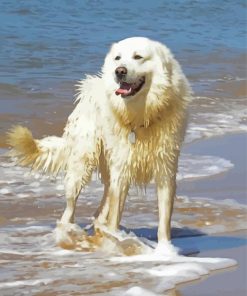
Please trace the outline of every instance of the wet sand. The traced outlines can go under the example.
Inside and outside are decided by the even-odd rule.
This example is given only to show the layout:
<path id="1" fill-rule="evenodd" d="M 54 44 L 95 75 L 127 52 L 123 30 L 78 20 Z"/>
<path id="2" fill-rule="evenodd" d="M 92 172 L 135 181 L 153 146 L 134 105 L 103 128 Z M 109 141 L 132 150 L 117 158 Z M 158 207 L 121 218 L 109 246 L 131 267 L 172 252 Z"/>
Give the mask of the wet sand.
<path id="1" fill-rule="evenodd" d="M 226 233 L 219 235 L 224 236 L 230 238 L 234 243 L 234 239 L 239 239 L 241 238 L 245 240 L 245 244 L 243 244 L 237 247 L 227 247 L 227 246 L 212 250 L 208 251 L 200 252 L 200 257 L 222 257 L 235 259 L 238 263 L 238 266 L 225 271 L 226 272 L 216 273 L 208 277 L 206 277 L 202 280 L 198 282 L 195 282 L 190 285 L 186 285 L 178 289 L 178 296 L 224 296 L 246 296 L 247 294 L 247 231 L 240 231 L 242 232 Z M 219 240 L 220 243 L 220 237 Z"/>
<path id="2" fill-rule="evenodd" d="M 202 140 L 184 147 L 184 152 L 188 152 L 203 155 L 207 154 L 220 156 L 230 160 L 235 165 L 232 169 L 225 173 L 220 175 L 193 181 L 182 181 L 179 187 L 179 191 L 190 196 L 206 196 L 215 199 L 222 199 L 231 198 L 245 205 L 247 201 L 247 134 L 233 134 L 210 139 Z M 239 296 L 247 296 L 247 231 L 232 232 L 217 234 L 219 238 L 219 246 L 216 244 L 214 249 L 201 251 L 199 257 L 222 257 L 235 259 L 238 263 L 237 267 L 223 273 L 218 273 L 203 280 L 198 283 L 194 283 L 178 289 L 181 296 L 204 296 L 208 295 L 213 296 L 220 296 L 218 295 L 230 296 L 234 295 Z M 228 238 L 233 244 L 232 246 L 221 244 L 220 239 L 223 236 Z M 234 246 L 235 239 L 244 239 L 246 242 L 239 246 Z M 227 220 L 227 216 L 223 217 Z"/>

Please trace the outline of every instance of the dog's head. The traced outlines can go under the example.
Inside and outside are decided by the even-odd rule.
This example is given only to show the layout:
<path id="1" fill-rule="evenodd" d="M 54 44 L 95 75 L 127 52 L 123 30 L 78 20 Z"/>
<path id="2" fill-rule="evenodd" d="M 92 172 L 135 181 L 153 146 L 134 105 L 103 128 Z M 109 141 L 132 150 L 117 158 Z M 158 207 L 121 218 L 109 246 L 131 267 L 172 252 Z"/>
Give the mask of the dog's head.
<path id="1" fill-rule="evenodd" d="M 125 39 L 113 45 L 110 51 L 106 57 L 102 72 L 106 86 L 107 95 L 119 97 L 118 98 L 127 101 L 133 100 L 141 97 L 145 98 L 151 87 L 162 85 L 162 87 L 169 85 L 169 75 L 171 75 L 171 62 L 172 56 L 169 50 L 163 45 L 157 42 L 141 37 L 135 37 L 131 38 Z"/>
<path id="2" fill-rule="evenodd" d="M 179 65 L 167 47 L 158 42 L 142 37 L 133 37 L 121 41 L 112 45 L 110 51 L 107 55 L 102 70 L 105 89 L 107 97 L 110 101 L 112 106 L 119 118 L 126 123 L 135 120 L 137 116 L 139 122 L 149 122 L 158 116 L 158 114 L 164 111 L 169 105 L 181 100 L 186 101 L 190 91 L 187 81 L 181 70 Z M 184 104 L 178 103 L 182 106 Z"/>

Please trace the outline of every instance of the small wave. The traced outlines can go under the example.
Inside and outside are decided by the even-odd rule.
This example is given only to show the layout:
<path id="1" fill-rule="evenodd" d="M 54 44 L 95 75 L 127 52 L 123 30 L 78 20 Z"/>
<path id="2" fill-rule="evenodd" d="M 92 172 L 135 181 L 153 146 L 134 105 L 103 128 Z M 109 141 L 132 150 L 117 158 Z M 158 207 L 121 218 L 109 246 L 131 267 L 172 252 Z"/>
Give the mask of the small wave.
<path id="1" fill-rule="evenodd" d="M 247 112 L 245 104 L 246 100 L 244 99 L 227 99 L 203 97 L 196 97 L 195 103 L 192 106 L 193 111 L 192 112 L 190 120 L 186 134 L 185 142 L 188 143 L 204 138 L 207 138 L 224 135 L 228 133 L 232 133 L 247 132 Z"/>
<path id="2" fill-rule="evenodd" d="M 39 197 L 42 195 L 55 195 L 58 197 L 63 193 L 64 187 L 62 181 L 62 175 L 59 175 L 56 180 L 38 173 L 31 173 L 29 169 L 14 166 L 14 163 L 8 161 L 5 156 L 0 156 L 0 183 L 1 185 L 0 194 L 3 198 L 14 199 L 18 198 L 23 199 L 31 197 Z M 179 172 L 176 178 L 180 181 L 184 179 L 194 178 L 195 179 L 214 175 L 225 172 L 233 167 L 233 164 L 229 161 L 219 157 L 211 156 L 197 156 L 189 154 L 182 154 L 179 163 Z M 102 186 L 97 178 L 96 173 L 93 178 L 94 188 L 90 189 L 98 196 L 102 190 Z"/>
<path id="3" fill-rule="evenodd" d="M 17 85 L 5 83 L 0 83 L 0 91 L 2 96 L 4 97 L 5 94 L 9 94 L 13 95 L 14 98 L 17 95 L 24 94 L 25 92 L 25 90 L 19 86 Z"/>
<path id="4" fill-rule="evenodd" d="M 213 156 L 199 156 L 188 154 L 181 154 L 181 157 L 179 163 L 179 172 L 178 170 L 177 180 L 182 181 L 180 180 L 186 179 L 195 178 L 201 178 L 216 175 L 227 171 L 233 167 L 234 165 L 229 161 L 222 158 L 217 157 Z"/>
<path id="5" fill-rule="evenodd" d="M 139 286 L 135 286 L 130 288 L 125 292 L 124 292 L 123 296 L 144 296 L 142 295 L 149 296 L 159 296 L 159 294 L 154 293 L 151 291 L 147 289 L 145 289 Z"/>
<path id="6" fill-rule="evenodd" d="M 23 286 L 30 286 L 43 285 L 41 284 L 46 285 L 54 281 L 55 280 L 47 279 L 39 279 L 35 280 L 28 280 L 16 281 L 10 282 L 0 283 L 0 289 L 3 288 L 11 288 Z"/>

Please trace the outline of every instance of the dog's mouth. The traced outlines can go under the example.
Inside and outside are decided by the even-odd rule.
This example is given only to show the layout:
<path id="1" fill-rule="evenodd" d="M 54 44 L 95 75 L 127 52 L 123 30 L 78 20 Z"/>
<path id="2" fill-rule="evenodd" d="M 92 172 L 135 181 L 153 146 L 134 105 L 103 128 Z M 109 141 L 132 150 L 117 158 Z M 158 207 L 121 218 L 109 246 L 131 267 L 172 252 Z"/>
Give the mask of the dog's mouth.
<path id="1" fill-rule="evenodd" d="M 135 82 L 133 83 L 128 83 L 124 81 L 120 81 L 120 86 L 115 92 L 116 95 L 121 95 L 122 97 L 126 97 L 133 96 L 138 92 L 139 92 L 145 83 L 145 78 L 144 76 L 140 78 Z"/>

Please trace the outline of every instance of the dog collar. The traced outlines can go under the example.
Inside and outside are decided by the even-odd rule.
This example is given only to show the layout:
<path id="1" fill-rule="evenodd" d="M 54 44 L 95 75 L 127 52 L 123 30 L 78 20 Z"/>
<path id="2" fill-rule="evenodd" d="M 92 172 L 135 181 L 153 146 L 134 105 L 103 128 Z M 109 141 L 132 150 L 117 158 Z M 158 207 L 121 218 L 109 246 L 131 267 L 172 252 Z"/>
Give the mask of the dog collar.
<path id="1" fill-rule="evenodd" d="M 131 144 L 135 144 L 136 142 L 136 134 L 134 130 L 131 130 L 128 136 L 128 139 Z"/>
<path id="2" fill-rule="evenodd" d="M 131 124 L 128 125 L 130 125 L 131 129 L 128 135 L 128 140 L 131 144 L 135 144 L 136 142 L 136 130 L 139 128 L 143 128 L 146 126 L 142 125 L 139 126 L 134 128 L 132 126 L 131 128 Z"/>

